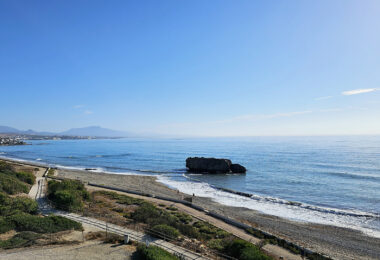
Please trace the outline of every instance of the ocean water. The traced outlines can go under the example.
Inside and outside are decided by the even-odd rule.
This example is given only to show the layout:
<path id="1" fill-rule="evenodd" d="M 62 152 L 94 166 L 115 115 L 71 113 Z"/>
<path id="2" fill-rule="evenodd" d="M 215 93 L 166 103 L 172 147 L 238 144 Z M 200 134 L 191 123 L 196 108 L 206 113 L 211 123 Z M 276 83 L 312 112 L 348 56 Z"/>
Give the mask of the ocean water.
<path id="1" fill-rule="evenodd" d="M 157 176 L 160 182 L 186 193 L 209 197 L 222 204 L 245 207 L 266 213 L 298 221 L 333 225 L 354 228 L 372 236 L 380 237 L 380 136 L 345 137 L 276 137 L 185 139 L 143 139 L 85 140 L 31 141 L 32 145 L 0 147 L 0 156 L 56 166 L 74 168 L 93 168 L 97 171 L 125 174 L 140 174 Z M 228 158 L 245 166 L 248 170 L 245 175 L 224 175 L 186 174 L 185 159 L 190 156 L 219 157 Z M 249 198 L 222 191 L 217 188 L 222 187 L 253 194 Z"/>

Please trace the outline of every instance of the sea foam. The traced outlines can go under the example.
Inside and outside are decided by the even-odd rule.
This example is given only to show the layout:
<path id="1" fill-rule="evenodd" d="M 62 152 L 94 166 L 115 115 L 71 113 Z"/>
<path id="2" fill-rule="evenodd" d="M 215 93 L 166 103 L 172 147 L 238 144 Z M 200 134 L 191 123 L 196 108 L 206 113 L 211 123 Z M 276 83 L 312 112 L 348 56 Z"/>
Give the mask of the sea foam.
<path id="1" fill-rule="evenodd" d="M 247 197 L 220 190 L 207 183 L 194 181 L 176 181 L 167 176 L 158 176 L 158 181 L 170 187 L 178 190 L 184 193 L 201 197 L 208 197 L 221 204 L 236 207 L 242 207 L 258 211 L 263 213 L 280 217 L 300 222 L 331 225 L 358 230 L 368 235 L 380 238 L 380 230 L 375 230 L 369 227 L 369 222 L 377 221 L 380 225 L 379 215 L 358 211 L 347 211 L 336 209 L 317 207 L 300 203 L 287 203 L 288 201 L 276 198 L 253 195 L 253 197 Z"/>

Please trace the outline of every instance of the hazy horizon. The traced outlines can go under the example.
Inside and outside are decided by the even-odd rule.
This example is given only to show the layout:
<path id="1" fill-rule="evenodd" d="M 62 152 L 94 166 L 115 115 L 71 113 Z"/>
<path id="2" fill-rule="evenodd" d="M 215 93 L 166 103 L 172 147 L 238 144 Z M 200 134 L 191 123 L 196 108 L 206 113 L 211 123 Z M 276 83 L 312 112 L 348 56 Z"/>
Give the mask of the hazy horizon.
<path id="1" fill-rule="evenodd" d="M 380 33 L 380 1 L 319 1 L 315 2 L 229 1 L 143 1 L 135 2 L 115 1 L 111 6 L 103 1 L 68 1 L 60 2 L 42 1 L 34 2 L 24 1 L 4 1 L 0 3 L 0 30 L 3 36 L 0 45 L 0 82 L 2 97 L 0 104 L 0 125 L 45 132 L 59 132 L 74 128 L 98 125 L 105 128 L 141 134 L 206 137 L 257 136 L 322 136 L 345 135 L 380 135 Z"/>

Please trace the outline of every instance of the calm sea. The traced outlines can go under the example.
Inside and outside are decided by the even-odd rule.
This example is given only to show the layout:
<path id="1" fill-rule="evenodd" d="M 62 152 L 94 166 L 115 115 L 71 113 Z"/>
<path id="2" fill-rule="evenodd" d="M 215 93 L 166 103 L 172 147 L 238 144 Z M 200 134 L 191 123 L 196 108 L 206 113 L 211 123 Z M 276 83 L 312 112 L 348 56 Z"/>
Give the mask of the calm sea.
<path id="1" fill-rule="evenodd" d="M 181 139 L 130 139 L 102 140 L 31 141 L 32 145 L 0 147 L 0 156 L 7 157 L 53 165 L 75 168 L 95 168 L 99 171 L 127 174 L 145 174 L 158 176 L 160 182 L 186 193 L 210 197 L 223 204 L 250 208 L 266 213 L 299 221 L 327 224 L 358 229 L 370 235 L 380 237 L 380 136 L 357 136 L 355 137 L 273 137 L 239 138 Z M 219 157 L 228 158 L 245 166 L 249 171 L 244 175 L 198 175 L 186 173 L 185 159 L 190 156 Z M 219 186 L 252 194 L 251 198 L 243 197 L 218 190 Z"/>

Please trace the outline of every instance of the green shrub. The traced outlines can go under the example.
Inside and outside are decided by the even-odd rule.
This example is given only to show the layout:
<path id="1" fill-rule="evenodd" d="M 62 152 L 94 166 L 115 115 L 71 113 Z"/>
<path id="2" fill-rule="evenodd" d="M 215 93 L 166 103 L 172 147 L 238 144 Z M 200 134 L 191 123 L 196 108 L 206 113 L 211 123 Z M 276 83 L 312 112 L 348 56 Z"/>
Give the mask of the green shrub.
<path id="1" fill-rule="evenodd" d="M 7 173 L 12 173 L 13 171 L 13 169 L 11 165 L 3 161 L 0 161 L 0 172 Z"/>
<path id="2" fill-rule="evenodd" d="M 28 193 L 29 191 L 29 187 L 26 183 L 22 182 L 19 180 L 14 176 L 1 173 L 0 174 L 0 191 L 4 191 L 6 193 L 11 195 L 19 193 Z"/>
<path id="3" fill-rule="evenodd" d="M 76 211 L 82 209 L 83 205 L 81 197 L 74 193 L 69 190 L 60 190 L 55 193 L 54 192 L 54 196 L 51 196 L 53 201 L 57 208 L 59 208 L 68 211 Z"/>
<path id="4" fill-rule="evenodd" d="M 196 228 L 192 226 L 187 224 L 180 223 L 176 225 L 176 227 L 180 232 L 182 234 L 188 237 L 197 239 L 200 238 L 200 234 L 197 228 Z"/>
<path id="5" fill-rule="evenodd" d="M 36 214 L 38 211 L 38 206 L 37 202 L 29 198 L 25 197 L 13 197 L 15 198 L 5 195 L 7 194 L 0 193 L 0 216 L 6 216 L 13 215 L 15 214 L 25 212 L 23 213 Z"/>
<path id="6" fill-rule="evenodd" d="M 191 223 L 193 220 L 191 216 L 185 213 L 181 212 L 172 212 L 172 214 L 178 218 L 182 223 L 187 224 Z"/>
<path id="7" fill-rule="evenodd" d="M 100 191 L 97 193 L 99 193 L 108 197 L 108 198 L 116 200 L 117 203 L 127 205 L 141 205 L 147 202 L 144 201 L 144 200 L 116 193 L 117 192 L 104 191 Z"/>
<path id="8" fill-rule="evenodd" d="M 51 168 L 48 170 L 47 176 L 52 177 L 50 176 L 54 176 L 55 170 Z"/>
<path id="9" fill-rule="evenodd" d="M 22 232 L 18 234 L 7 240 L 0 241 L 0 248 L 7 249 L 9 249 L 23 247 L 29 246 L 34 244 L 36 240 L 40 238 L 40 235 L 32 232 Z"/>
<path id="10" fill-rule="evenodd" d="M 165 208 L 168 210 L 173 211 L 178 211 L 178 209 L 177 208 L 173 206 L 170 206 Z"/>
<path id="11" fill-rule="evenodd" d="M 11 222 L 10 222 L 6 219 L 2 217 L 0 217 L 0 234 L 3 233 L 7 232 L 13 229 L 14 229 L 14 224 Z"/>
<path id="12" fill-rule="evenodd" d="M 48 181 L 48 197 L 54 204 L 58 208 L 69 211 L 78 211 L 82 210 L 83 206 L 83 200 L 89 200 L 89 194 L 82 183 L 78 181 L 74 180 L 54 181 Z"/>
<path id="13" fill-rule="evenodd" d="M 13 210 L 18 210 L 26 213 L 33 214 L 37 214 L 38 212 L 38 204 L 36 201 L 26 197 L 15 197 L 17 198 L 12 198 L 11 207 L 12 205 Z"/>
<path id="14" fill-rule="evenodd" d="M 163 224 L 161 225 L 157 225 L 152 228 L 152 233 L 155 237 L 156 236 L 166 239 L 177 239 L 180 234 L 178 230 L 170 226 Z"/>
<path id="15" fill-rule="evenodd" d="M 131 214 L 132 219 L 138 222 L 141 222 L 146 223 L 151 219 L 155 219 L 159 218 L 162 212 L 162 210 L 160 210 L 157 208 L 152 204 L 148 203 L 144 203 L 136 210 Z"/>
<path id="16" fill-rule="evenodd" d="M 17 231 L 32 231 L 38 233 L 53 233 L 62 231 L 67 230 L 75 229 L 76 230 L 81 230 L 83 229 L 81 224 L 72 220 L 59 216 L 52 216 L 44 217 L 36 216 L 25 214 L 19 214 L 8 217 L 8 221 L 13 224 Z"/>
<path id="17" fill-rule="evenodd" d="M 221 239 L 213 239 L 207 242 L 207 246 L 212 249 L 219 251 L 223 251 L 227 244 L 227 242 L 225 240 Z"/>
<path id="18" fill-rule="evenodd" d="M 23 182 L 27 183 L 31 185 L 35 184 L 36 177 L 33 173 L 27 172 L 16 172 L 15 174 L 18 179 Z"/>
<path id="19" fill-rule="evenodd" d="M 227 244 L 224 248 L 224 253 L 235 258 L 242 260 L 268 260 L 272 259 L 272 258 L 262 253 L 259 249 L 259 248 L 252 244 L 244 240 L 240 239 L 235 239 Z"/>
<path id="20" fill-rule="evenodd" d="M 3 175 L 8 175 L 13 177 L 19 180 L 19 181 L 33 185 L 35 182 L 36 177 L 35 176 L 33 173 L 29 172 L 16 172 L 11 165 L 5 162 L 0 162 L 0 173 Z"/>
<path id="21" fill-rule="evenodd" d="M 138 256 L 138 259 L 145 260 L 178 260 L 180 259 L 175 256 L 174 256 L 168 252 L 156 246 L 150 246 L 148 247 L 142 244 L 140 244 L 137 248 L 136 252 Z"/>

